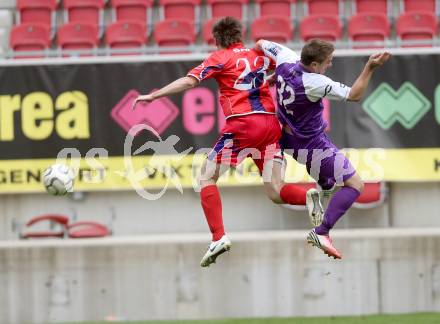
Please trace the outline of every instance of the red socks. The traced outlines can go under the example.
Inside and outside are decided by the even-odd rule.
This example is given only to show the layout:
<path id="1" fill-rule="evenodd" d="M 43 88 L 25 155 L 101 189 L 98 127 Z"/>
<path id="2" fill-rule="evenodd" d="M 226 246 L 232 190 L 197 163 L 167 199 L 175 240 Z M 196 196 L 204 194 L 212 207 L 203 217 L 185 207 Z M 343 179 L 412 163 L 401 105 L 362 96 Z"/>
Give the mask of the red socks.
<path id="1" fill-rule="evenodd" d="M 210 185 L 203 188 L 202 189 L 200 194 L 201 202 L 204 212 L 206 218 L 211 232 L 213 241 L 217 241 L 225 234 L 224 229 L 222 217 L 222 206 L 219 191 L 216 185 Z"/>
<path id="2" fill-rule="evenodd" d="M 280 196 L 283 201 L 284 202 L 291 205 L 305 205 L 306 203 L 306 190 L 298 186 L 291 184 L 286 184 L 281 188 L 280 192 Z"/>
<path id="3" fill-rule="evenodd" d="M 203 188 L 202 189 L 200 194 L 201 202 L 208 225 L 212 234 L 212 240 L 215 241 L 219 240 L 225 233 L 222 217 L 222 205 L 219 191 L 216 185 L 210 185 Z M 286 184 L 281 188 L 280 197 L 285 203 L 293 205 L 306 205 L 306 190 L 302 189 L 302 188 L 292 184 Z"/>

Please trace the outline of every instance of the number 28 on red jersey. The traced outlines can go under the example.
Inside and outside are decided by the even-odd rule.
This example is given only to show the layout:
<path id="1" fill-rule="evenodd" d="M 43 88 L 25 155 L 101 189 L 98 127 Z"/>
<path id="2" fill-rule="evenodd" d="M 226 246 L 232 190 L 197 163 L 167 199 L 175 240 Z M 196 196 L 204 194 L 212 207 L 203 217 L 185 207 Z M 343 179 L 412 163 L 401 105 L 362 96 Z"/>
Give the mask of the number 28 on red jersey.
<path id="1" fill-rule="evenodd" d="M 227 49 L 220 50 L 213 53 L 201 64 L 190 71 L 187 75 L 194 77 L 200 81 L 213 77 L 218 83 L 220 90 L 220 103 L 226 118 L 236 116 L 246 115 L 256 113 L 260 113 L 275 114 L 275 108 L 266 79 L 269 70 L 274 69 L 274 63 L 271 59 L 252 49 L 247 49 L 241 44 L 235 44 Z"/>

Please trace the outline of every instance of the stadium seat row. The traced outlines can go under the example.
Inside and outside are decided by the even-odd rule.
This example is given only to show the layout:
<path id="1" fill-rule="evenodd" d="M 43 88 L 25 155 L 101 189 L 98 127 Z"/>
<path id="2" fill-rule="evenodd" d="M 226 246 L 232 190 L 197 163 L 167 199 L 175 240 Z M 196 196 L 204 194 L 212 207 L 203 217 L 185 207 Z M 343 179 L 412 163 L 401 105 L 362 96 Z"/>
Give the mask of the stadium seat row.
<path id="1" fill-rule="evenodd" d="M 296 8 L 301 3 L 303 10 L 303 15 L 328 14 L 342 17 L 346 15 L 345 11 L 346 3 L 350 5 L 350 12 L 348 16 L 358 13 L 378 13 L 393 16 L 395 1 L 399 4 L 398 14 L 415 11 L 427 11 L 438 14 L 438 0 L 306 0 L 254 0 L 256 16 L 274 15 L 285 16 L 292 16 Z M 99 18 L 99 12 L 103 10 L 107 1 L 110 8 L 114 9 L 118 20 L 123 19 L 145 20 L 145 11 L 153 7 L 153 0 L 63 0 L 60 4 L 58 0 L 17 0 L 17 8 L 24 22 L 38 18 L 41 23 L 53 23 L 52 14 L 59 6 L 69 14 L 71 20 L 95 20 Z M 196 20 L 200 14 L 197 9 L 201 6 L 202 0 L 158 0 L 158 5 L 161 10 L 162 19 L 185 17 L 190 20 Z M 229 15 L 239 18 L 246 18 L 246 10 L 250 0 L 205 0 L 209 18 Z"/>
<path id="2" fill-rule="evenodd" d="M 113 233 L 106 225 L 93 221 L 81 221 L 71 222 L 68 216 L 60 214 L 45 214 L 43 215 L 39 215 L 32 218 L 25 224 L 25 230 L 20 233 L 20 238 L 24 239 L 37 238 L 62 238 L 66 237 L 71 238 L 92 238 L 109 236 Z M 34 230 L 35 225 L 41 225 L 41 223 L 50 223 L 50 230 Z M 53 225 L 57 225 L 58 229 L 52 229 Z"/>
<path id="3" fill-rule="evenodd" d="M 17 0 L 17 25 L 11 29 L 10 46 L 15 51 L 43 50 L 51 47 L 53 36 L 57 34 L 57 45 L 62 49 L 88 49 L 97 47 L 105 30 L 105 42 L 110 48 L 136 48 L 146 44 L 152 29 L 152 0 L 109 0 L 114 21 L 105 29 L 103 19 L 104 0 L 62 0 L 65 24 L 57 28 L 55 14 L 58 5 L 56 0 Z M 159 0 L 160 20 L 154 25 L 154 42 L 160 46 L 187 46 L 195 43 L 200 23 L 200 10 L 201 0 Z M 386 41 L 390 35 L 392 19 L 391 17 L 390 0 L 352 0 L 353 15 L 347 21 L 349 39 L 355 42 Z M 250 26 L 251 40 L 264 38 L 280 42 L 288 42 L 293 39 L 294 29 L 293 7 L 298 3 L 294 0 L 255 0 L 256 18 Z M 342 36 L 344 0 L 302 0 L 305 15 L 299 24 L 299 33 L 302 40 L 317 37 L 333 41 L 340 40 Z M 402 14 L 397 18 L 396 25 L 397 36 L 403 40 L 432 40 L 437 34 L 436 0 L 400 0 Z M 211 28 L 217 19 L 226 15 L 231 15 L 246 21 L 248 0 L 206 0 L 207 14 L 204 21 L 201 35 L 206 44 L 212 45 Z"/>
<path id="4" fill-rule="evenodd" d="M 111 221 L 108 226 L 104 224 L 94 221 L 73 221 L 67 215 L 61 214 L 45 214 L 32 217 L 25 225 L 23 231 L 20 231 L 20 238 L 24 239 L 41 238 L 82 238 L 105 237 L 113 234 L 111 229 L 114 217 L 114 214 Z M 386 201 L 388 193 L 387 183 L 383 182 L 366 182 L 363 193 L 356 199 L 353 207 L 360 209 L 376 208 L 381 205 Z M 316 188 L 316 183 L 296 183 L 305 190 L 312 188 Z M 306 206 L 285 205 L 286 208 L 297 210 L 304 210 Z M 45 230 L 41 228 L 42 224 L 50 225 L 50 229 Z"/>
<path id="5" fill-rule="evenodd" d="M 364 209 L 373 208 L 377 207 L 384 203 L 387 199 L 388 193 L 388 188 L 386 182 L 364 182 L 364 189 L 360 196 L 356 200 L 352 206 L 359 209 Z M 295 184 L 301 187 L 305 190 L 309 190 L 311 188 L 317 188 L 316 183 L 297 183 Z M 298 205 L 282 205 L 289 209 L 298 210 L 302 210 L 306 209 L 306 206 Z"/>

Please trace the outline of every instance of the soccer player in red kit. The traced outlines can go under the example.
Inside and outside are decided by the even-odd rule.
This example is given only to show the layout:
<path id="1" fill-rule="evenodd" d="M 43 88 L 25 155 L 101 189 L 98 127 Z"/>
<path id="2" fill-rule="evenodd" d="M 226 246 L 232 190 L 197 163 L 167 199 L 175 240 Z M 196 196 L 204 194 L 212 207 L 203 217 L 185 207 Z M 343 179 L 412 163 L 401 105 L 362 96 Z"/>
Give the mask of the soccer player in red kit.
<path id="1" fill-rule="evenodd" d="M 281 135 L 281 128 L 275 114 L 275 106 L 269 91 L 267 72 L 275 67 L 274 62 L 257 50 L 245 48 L 242 42 L 242 27 L 240 22 L 233 18 L 227 17 L 218 21 L 213 28 L 213 34 L 218 50 L 213 53 L 198 66 L 194 68 L 185 76 L 150 94 L 139 96 L 135 102 L 142 101 L 150 102 L 158 98 L 181 92 L 194 87 L 204 80 L 213 77 L 220 87 L 220 103 L 226 118 L 226 123 L 218 140 L 204 162 L 200 179 L 201 193 L 201 202 L 212 236 L 212 242 L 201 261 L 201 266 L 205 267 L 215 262 L 217 256 L 229 250 L 232 244 L 225 234 L 222 217 L 222 207 L 220 195 L 216 183 L 220 175 L 230 167 L 234 167 L 250 155 L 262 173 L 266 192 L 270 199 L 278 204 L 307 205 L 310 214 L 320 223 L 322 219 L 323 210 L 316 189 L 312 189 L 307 192 L 300 187 L 282 182 L 282 171 L 283 157 L 280 152 L 278 142 Z"/>

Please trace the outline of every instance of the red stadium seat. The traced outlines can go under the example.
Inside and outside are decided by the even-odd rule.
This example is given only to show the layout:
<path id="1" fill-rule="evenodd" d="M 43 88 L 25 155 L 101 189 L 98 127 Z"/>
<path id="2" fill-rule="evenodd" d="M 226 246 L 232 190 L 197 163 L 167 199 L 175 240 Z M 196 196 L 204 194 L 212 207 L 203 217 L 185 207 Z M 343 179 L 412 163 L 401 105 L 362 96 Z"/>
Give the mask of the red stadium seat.
<path id="1" fill-rule="evenodd" d="M 50 39 L 50 30 L 48 26 L 44 24 L 23 24 L 12 27 L 10 35 L 10 44 L 11 48 L 15 51 L 42 51 L 50 47 L 51 42 Z M 17 58 L 39 58 L 44 57 L 41 55 L 29 55 L 24 56 L 17 56 Z"/>
<path id="2" fill-rule="evenodd" d="M 88 238 L 103 237 L 111 235 L 111 230 L 105 225 L 92 221 L 80 221 L 69 224 L 69 219 L 67 216 L 58 214 L 48 214 L 34 217 L 26 223 L 26 228 L 45 222 L 49 222 L 52 229 L 54 224 L 59 226 L 59 230 L 47 230 L 31 231 L 27 230 L 20 234 L 20 238 L 24 239 L 35 238 L 64 238 L 66 232 L 69 238 Z"/>
<path id="3" fill-rule="evenodd" d="M 355 8 L 354 13 L 375 13 L 388 15 L 388 5 L 392 3 L 387 0 L 357 0 L 353 3 Z"/>
<path id="4" fill-rule="evenodd" d="M 215 45 L 215 41 L 212 34 L 212 29 L 214 25 L 219 18 L 218 17 L 216 18 L 212 18 L 206 21 L 205 22 L 202 29 L 202 37 L 205 43 L 209 45 Z"/>
<path id="5" fill-rule="evenodd" d="M 263 16 L 273 16 L 275 15 L 280 16 L 289 17 L 293 16 L 293 7 L 297 0 L 256 0 L 256 17 Z"/>
<path id="6" fill-rule="evenodd" d="M 189 20 L 183 19 L 167 19 L 156 24 L 154 35 L 155 42 L 160 46 L 165 47 L 179 47 L 191 45 L 195 42 L 195 35 L 193 23 Z"/>
<path id="7" fill-rule="evenodd" d="M 373 208 L 377 207 L 384 203 L 387 197 L 387 188 L 385 182 L 365 182 L 364 185 L 364 190 L 354 203 L 353 207 L 360 209 L 364 209 Z M 306 191 L 312 188 L 317 188 L 316 183 L 313 182 L 309 183 L 294 183 L 301 187 Z M 283 205 L 283 207 L 294 210 L 305 210 L 307 206 L 299 205 Z"/>
<path id="8" fill-rule="evenodd" d="M 246 11 L 248 0 L 207 0 L 208 16 L 209 18 L 218 17 L 223 17 L 230 16 L 241 20 L 245 20 L 247 15 Z"/>
<path id="9" fill-rule="evenodd" d="M 372 42 L 376 41 L 384 42 L 388 37 L 390 33 L 390 25 L 386 15 L 384 14 L 374 14 L 362 13 L 354 16 L 350 19 L 348 27 L 349 35 L 350 39 L 355 42 Z M 384 46 L 371 45 L 369 46 L 368 44 L 359 46 L 355 45 L 354 47 L 358 48 L 375 47 L 382 47 Z"/>
<path id="10" fill-rule="evenodd" d="M 30 231 L 26 231 L 20 234 L 20 237 L 24 239 L 35 238 L 46 238 L 50 237 L 57 238 L 63 238 L 69 219 L 67 216 L 58 214 L 45 214 L 47 215 L 42 215 L 34 217 L 26 223 L 26 228 L 31 227 L 36 224 L 39 224 L 43 222 L 50 222 L 51 227 L 55 224 L 59 226 L 59 230 Z"/>
<path id="11" fill-rule="evenodd" d="M 305 11 L 304 15 L 333 15 L 337 16 L 342 15 L 342 3 L 338 0 L 304 0 L 303 4 Z"/>
<path id="12" fill-rule="evenodd" d="M 66 21 L 69 22 L 86 22 L 84 23 L 94 24 L 98 26 L 102 25 L 103 20 L 103 16 L 104 0 L 64 0 L 64 8 L 66 9 L 67 17 Z"/>
<path id="13" fill-rule="evenodd" d="M 106 34 L 106 41 L 107 45 L 111 48 L 137 48 L 142 46 L 146 43 L 147 39 L 146 34 L 146 26 L 142 24 L 137 21 L 119 21 L 114 23 L 107 27 Z"/>
<path id="14" fill-rule="evenodd" d="M 432 13 L 436 13 L 438 8 L 436 8 L 436 0 L 401 0 L 401 5 L 403 5 L 402 12 L 410 12 L 417 11 L 415 12 L 423 11 L 427 11 Z"/>
<path id="15" fill-rule="evenodd" d="M 293 27 L 291 22 L 288 17 L 276 16 L 264 16 L 254 20 L 251 26 L 251 36 L 254 41 L 256 41 L 259 39 L 264 39 L 272 41 L 281 43 L 285 43 L 291 40 L 293 32 Z"/>
<path id="16" fill-rule="evenodd" d="M 120 21 L 127 20 L 134 21 L 138 21 L 144 24 L 150 24 L 151 20 L 151 9 L 153 4 L 153 0 L 112 0 L 111 5 L 114 11 L 115 17 L 114 15 L 115 20 Z"/>
<path id="17" fill-rule="evenodd" d="M 67 23 L 59 28 L 58 33 L 58 43 L 59 47 L 63 50 L 80 50 L 93 49 L 98 46 L 98 31 L 97 26 L 93 24 L 81 23 Z M 81 56 L 85 56 L 82 53 Z"/>
<path id="18" fill-rule="evenodd" d="M 342 29 L 341 24 L 338 17 L 333 15 L 311 15 L 303 19 L 300 24 L 300 34 L 302 39 L 306 41 L 312 38 L 318 38 L 329 41 L 335 41 L 341 38 Z"/>
<path id="19" fill-rule="evenodd" d="M 432 46 L 432 43 L 428 41 L 431 40 L 436 36 L 437 32 L 437 24 L 438 24 L 436 16 L 432 13 L 428 12 L 409 12 L 401 15 L 398 19 L 396 24 L 397 34 L 398 36 L 403 42 L 408 41 L 412 41 L 412 43 L 402 44 L 403 47 L 421 47 Z M 419 43 L 416 41 L 423 41 Z"/>
<path id="20" fill-rule="evenodd" d="M 19 17 L 18 21 L 21 23 L 34 23 L 45 24 L 50 27 L 52 26 L 55 19 L 55 12 L 57 4 L 55 0 L 17 0 L 18 17 Z"/>
<path id="21" fill-rule="evenodd" d="M 182 19 L 182 18 L 194 21 L 196 21 L 200 18 L 198 17 L 199 13 L 199 8 L 201 1 L 199 0 L 159 0 L 159 5 L 161 6 L 162 14 L 162 19 Z"/>
<path id="22" fill-rule="evenodd" d="M 107 226 L 96 222 L 90 221 L 79 221 L 72 224 L 67 225 L 67 233 L 70 238 L 90 238 L 105 237 L 110 235 L 111 233 Z"/>

